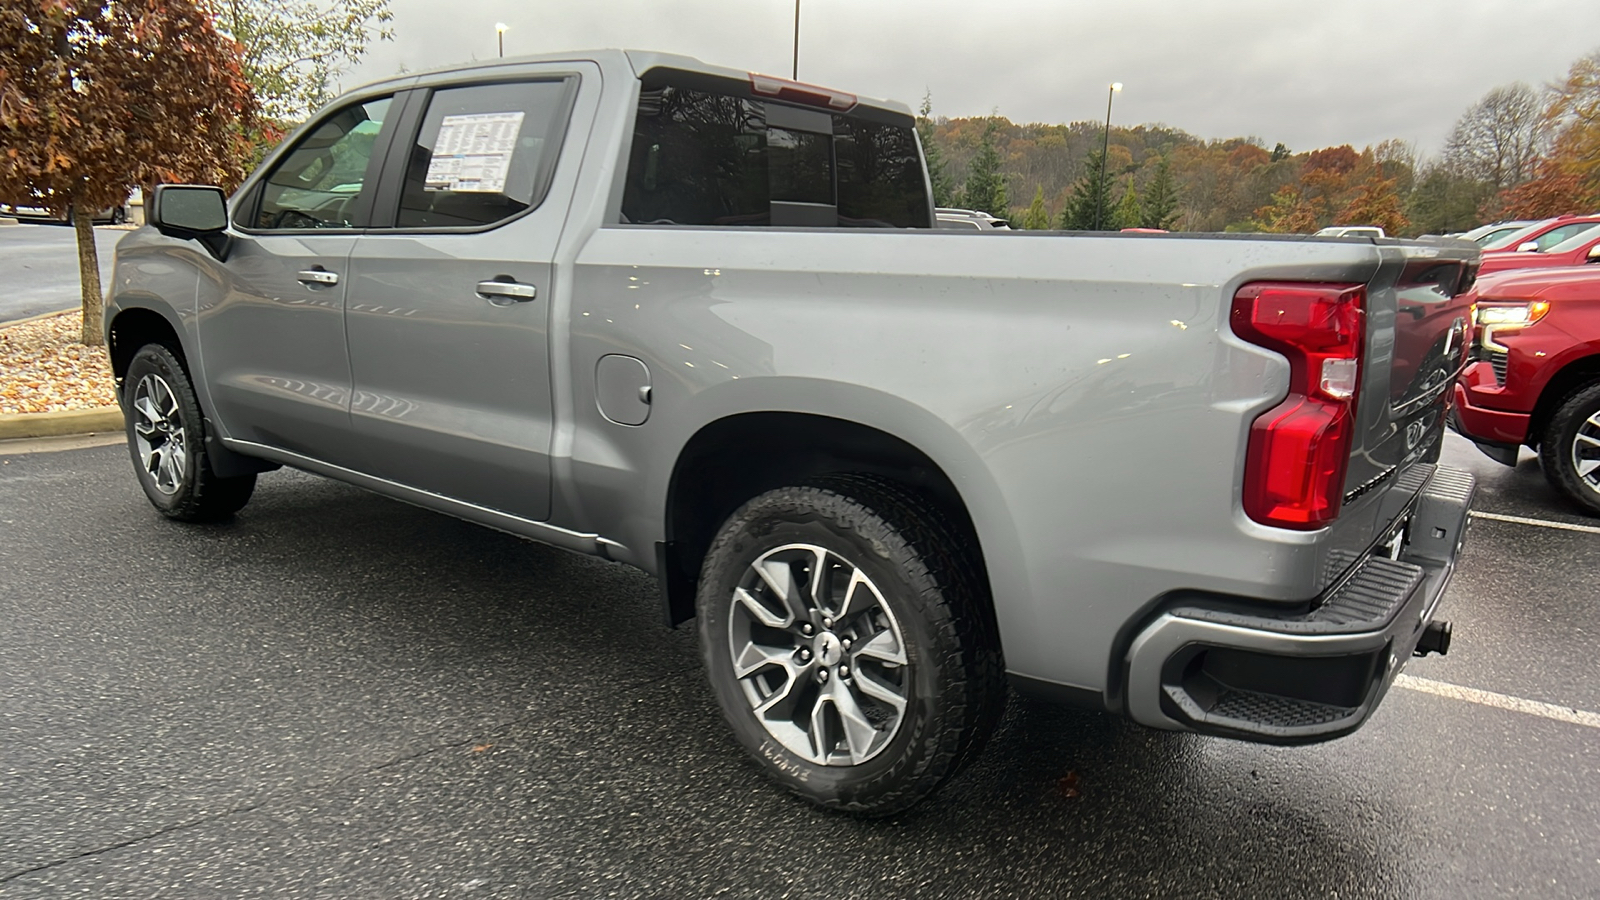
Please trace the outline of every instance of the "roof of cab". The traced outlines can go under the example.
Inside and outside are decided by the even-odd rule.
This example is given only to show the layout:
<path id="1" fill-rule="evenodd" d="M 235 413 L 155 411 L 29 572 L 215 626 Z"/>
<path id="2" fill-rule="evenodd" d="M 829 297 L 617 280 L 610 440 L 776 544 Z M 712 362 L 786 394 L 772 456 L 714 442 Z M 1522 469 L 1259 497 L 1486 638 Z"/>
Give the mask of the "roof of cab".
<path id="1" fill-rule="evenodd" d="M 661 67 L 685 70 L 745 81 L 752 72 L 709 64 L 690 56 L 645 50 L 600 49 L 594 50 L 507 57 L 449 65 L 396 76 L 361 86 L 358 92 L 383 87 L 401 89 L 421 79 L 463 72 L 546 62 L 594 61 L 604 68 L 628 68 L 637 78 L 650 69 Z M 912 114 L 910 107 L 901 102 L 855 94 L 859 103 L 908 115 Z"/>

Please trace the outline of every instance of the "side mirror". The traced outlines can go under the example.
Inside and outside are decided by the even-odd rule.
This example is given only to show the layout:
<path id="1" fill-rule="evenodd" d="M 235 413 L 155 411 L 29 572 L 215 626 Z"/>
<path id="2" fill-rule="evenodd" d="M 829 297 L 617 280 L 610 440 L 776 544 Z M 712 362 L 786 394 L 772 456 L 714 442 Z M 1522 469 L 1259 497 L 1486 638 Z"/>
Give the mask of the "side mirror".
<path id="1" fill-rule="evenodd" d="M 1538 242 L 1536 241 L 1528 241 L 1521 244 L 1516 247 L 1516 252 L 1538 252 L 1539 248 Z"/>
<path id="2" fill-rule="evenodd" d="M 197 240 L 220 261 L 225 258 L 230 239 L 225 232 L 228 222 L 225 196 L 220 188 L 212 186 L 192 185 L 157 185 L 147 213 L 147 222 L 165 235 L 184 240 Z"/>
<path id="3" fill-rule="evenodd" d="M 1586 257 L 1586 261 L 1591 263 L 1600 261 L 1600 244 L 1596 244 L 1587 251 Z"/>

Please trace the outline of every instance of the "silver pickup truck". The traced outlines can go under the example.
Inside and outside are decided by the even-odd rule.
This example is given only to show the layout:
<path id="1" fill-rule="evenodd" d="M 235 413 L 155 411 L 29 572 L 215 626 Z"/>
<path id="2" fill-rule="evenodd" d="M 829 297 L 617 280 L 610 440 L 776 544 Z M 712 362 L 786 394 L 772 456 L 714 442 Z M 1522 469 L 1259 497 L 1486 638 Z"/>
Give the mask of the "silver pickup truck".
<path id="1" fill-rule="evenodd" d="M 1012 687 L 1166 728 L 1280 744 L 1322 741 L 1358 728 L 1411 654 L 1448 649 L 1449 628 L 1433 617 L 1461 546 L 1473 480 L 1437 464 L 1451 384 L 1465 359 L 1477 249 L 1467 243 L 1256 235 L 967 233 L 938 230 L 912 117 L 905 106 L 654 53 L 610 51 L 502 61 L 397 78 L 348 93 L 294 134 L 231 198 L 201 185 L 159 187 L 146 226 L 120 242 L 105 322 L 139 482 L 158 510 L 182 521 L 225 519 L 246 505 L 258 474 L 285 464 L 528 538 L 635 566 L 660 578 L 666 622 L 697 620 L 709 680 L 736 737 L 779 783 L 823 806 L 866 814 L 891 814 L 929 794 L 978 754 Z"/>

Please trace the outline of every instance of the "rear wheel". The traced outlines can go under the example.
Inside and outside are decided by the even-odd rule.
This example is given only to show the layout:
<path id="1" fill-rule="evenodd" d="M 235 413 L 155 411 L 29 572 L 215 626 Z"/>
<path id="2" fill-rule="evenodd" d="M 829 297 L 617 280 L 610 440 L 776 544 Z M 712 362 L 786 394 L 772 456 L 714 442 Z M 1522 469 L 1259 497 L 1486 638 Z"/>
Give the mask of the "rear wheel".
<path id="1" fill-rule="evenodd" d="M 868 815 L 887 815 L 903 810 L 930 794 L 975 757 L 998 718 L 1005 699 L 1003 671 L 986 608 L 986 591 L 970 556 L 929 507 L 891 485 L 866 478 L 841 477 L 814 485 L 781 488 L 758 496 L 736 511 L 721 528 L 705 560 L 697 602 L 702 648 L 712 686 L 737 738 L 772 777 L 793 792 L 824 807 Z"/>
<path id="2" fill-rule="evenodd" d="M 187 373 L 175 355 L 164 345 L 148 344 L 135 353 L 124 379 L 124 409 L 129 447 L 140 485 L 152 504 L 167 517 L 185 521 L 213 521 L 229 517 L 247 504 L 255 485 L 255 474 L 223 478 L 213 473 L 205 446 L 202 414 Z"/>
<path id="3" fill-rule="evenodd" d="M 1566 397 L 1552 414 L 1540 441 L 1541 464 L 1547 479 L 1557 489 L 1593 515 L 1600 515 L 1600 382 L 1579 389 Z"/>

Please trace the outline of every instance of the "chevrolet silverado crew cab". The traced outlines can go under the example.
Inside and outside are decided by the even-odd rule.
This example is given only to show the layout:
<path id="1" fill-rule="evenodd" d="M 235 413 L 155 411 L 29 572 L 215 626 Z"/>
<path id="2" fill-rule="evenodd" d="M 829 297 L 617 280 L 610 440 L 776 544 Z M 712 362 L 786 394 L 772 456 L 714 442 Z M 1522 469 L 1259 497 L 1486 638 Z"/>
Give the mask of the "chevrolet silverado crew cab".
<path id="1" fill-rule="evenodd" d="M 826 807 L 869 814 L 893 813 L 930 793 L 973 758 L 996 723 L 1010 685 L 1165 728 L 1281 744 L 1326 740 L 1359 727 L 1412 653 L 1444 649 L 1448 631 L 1433 618 L 1461 545 L 1473 480 L 1437 464 L 1449 392 L 1465 357 L 1477 247 L 1463 242 L 1230 235 L 963 233 L 938 229 L 912 116 L 906 106 L 654 53 L 611 51 L 503 61 L 397 78 L 349 93 L 299 129 L 227 201 L 216 187 L 163 186 L 154 199 L 149 225 L 120 242 L 106 323 L 138 481 L 158 510 L 183 521 L 224 518 L 246 505 L 258 472 L 289 465 L 517 535 L 634 566 L 659 577 L 667 622 L 697 621 L 708 678 L 737 740 L 784 786 Z"/>

